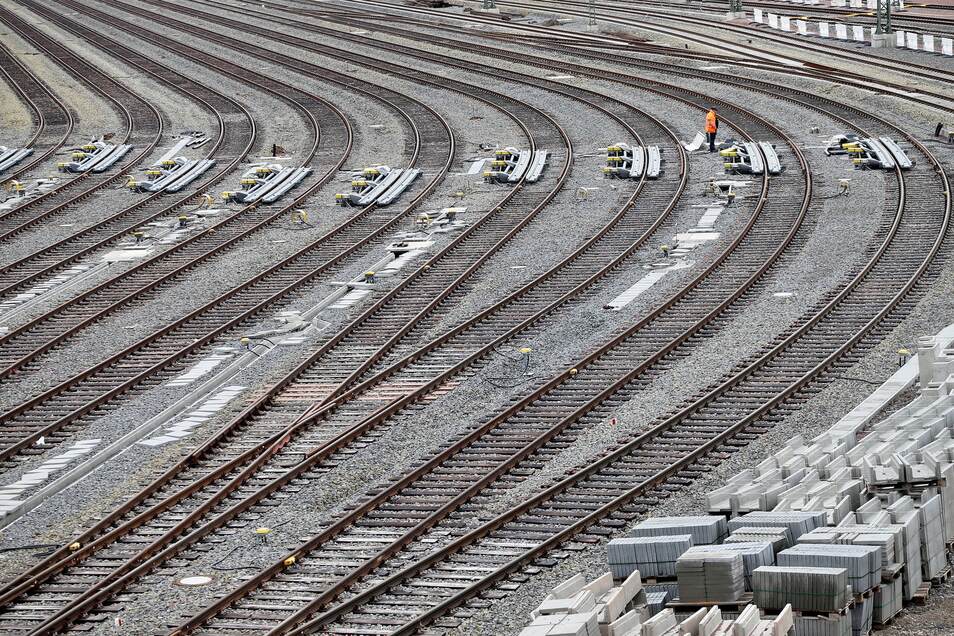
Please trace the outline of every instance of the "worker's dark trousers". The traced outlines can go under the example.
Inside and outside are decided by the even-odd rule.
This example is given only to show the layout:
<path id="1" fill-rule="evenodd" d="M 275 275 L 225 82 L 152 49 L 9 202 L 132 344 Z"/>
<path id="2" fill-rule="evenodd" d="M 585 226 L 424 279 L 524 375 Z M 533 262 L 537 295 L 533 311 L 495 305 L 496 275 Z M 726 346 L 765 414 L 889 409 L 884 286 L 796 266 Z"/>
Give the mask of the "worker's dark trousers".
<path id="1" fill-rule="evenodd" d="M 714 152 L 716 148 L 715 145 L 716 136 L 717 132 L 707 132 L 706 135 L 707 141 L 709 145 L 709 151 Z"/>

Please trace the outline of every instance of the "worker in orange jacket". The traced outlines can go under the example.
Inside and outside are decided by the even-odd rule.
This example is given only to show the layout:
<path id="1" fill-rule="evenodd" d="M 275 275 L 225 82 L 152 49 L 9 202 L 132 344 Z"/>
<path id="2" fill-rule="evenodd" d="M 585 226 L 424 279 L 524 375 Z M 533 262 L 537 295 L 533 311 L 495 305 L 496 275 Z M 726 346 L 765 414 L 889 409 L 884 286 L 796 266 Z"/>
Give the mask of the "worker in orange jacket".
<path id="1" fill-rule="evenodd" d="M 709 146 L 709 152 L 715 152 L 716 149 L 715 144 L 719 123 L 718 112 L 715 107 L 709 109 L 706 115 L 706 136 Z"/>

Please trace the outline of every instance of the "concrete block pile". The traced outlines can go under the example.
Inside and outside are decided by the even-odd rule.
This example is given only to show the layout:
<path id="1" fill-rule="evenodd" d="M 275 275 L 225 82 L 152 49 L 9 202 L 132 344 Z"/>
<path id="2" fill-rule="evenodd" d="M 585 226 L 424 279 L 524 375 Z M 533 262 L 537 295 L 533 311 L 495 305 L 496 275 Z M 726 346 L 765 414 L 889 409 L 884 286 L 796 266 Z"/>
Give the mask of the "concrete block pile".
<path id="1" fill-rule="evenodd" d="M 612 573 L 608 572 L 588 584 L 582 575 L 576 575 L 554 588 L 531 615 L 532 623 L 521 632 L 521 636 L 641 636 L 640 625 L 650 617 L 639 573 L 634 572 L 615 586 Z"/>

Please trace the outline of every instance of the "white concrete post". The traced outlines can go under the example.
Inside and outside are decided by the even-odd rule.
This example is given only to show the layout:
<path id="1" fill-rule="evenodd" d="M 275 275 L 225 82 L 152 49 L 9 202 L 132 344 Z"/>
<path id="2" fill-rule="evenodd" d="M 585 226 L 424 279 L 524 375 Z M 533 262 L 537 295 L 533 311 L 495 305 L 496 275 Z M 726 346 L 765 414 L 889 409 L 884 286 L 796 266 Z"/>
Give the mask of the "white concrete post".
<path id="1" fill-rule="evenodd" d="M 954 55 L 954 41 L 950 38 L 941 38 L 942 52 L 945 55 L 950 56 Z"/>
<path id="2" fill-rule="evenodd" d="M 923 50 L 933 53 L 935 49 L 934 48 L 934 35 L 924 34 L 922 35 L 923 45 Z"/>
<path id="3" fill-rule="evenodd" d="M 826 38 L 830 37 L 829 30 L 829 24 L 826 22 L 819 22 L 819 33 L 820 37 Z"/>
<path id="4" fill-rule="evenodd" d="M 862 26 L 857 25 L 853 25 L 852 28 L 853 35 L 853 39 L 856 41 L 865 42 L 864 30 Z"/>
<path id="5" fill-rule="evenodd" d="M 846 25 L 842 24 L 835 24 L 836 37 L 837 39 L 846 40 L 847 38 L 847 29 Z"/>

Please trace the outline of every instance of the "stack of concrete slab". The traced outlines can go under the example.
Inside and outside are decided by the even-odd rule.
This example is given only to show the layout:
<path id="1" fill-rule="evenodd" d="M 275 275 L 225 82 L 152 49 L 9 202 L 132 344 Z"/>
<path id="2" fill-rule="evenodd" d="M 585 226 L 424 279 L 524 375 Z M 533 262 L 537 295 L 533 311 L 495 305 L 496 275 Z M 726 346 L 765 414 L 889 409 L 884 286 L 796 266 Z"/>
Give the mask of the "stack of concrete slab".
<path id="1" fill-rule="evenodd" d="M 759 543 L 766 542 L 771 544 L 774 554 L 793 545 L 788 538 L 788 532 L 786 528 L 763 527 L 739 527 L 731 532 L 731 534 L 725 539 L 725 544 L 738 543 L 748 543 L 752 542 Z"/>
<path id="2" fill-rule="evenodd" d="M 789 603 L 797 611 L 833 613 L 842 612 L 847 608 L 850 601 L 847 570 L 840 568 L 786 566 L 763 566 L 756 569 L 753 574 L 753 600 L 757 606 L 772 609 L 780 609 Z"/>
<path id="3" fill-rule="evenodd" d="M 632 532 L 633 537 L 661 537 L 679 535 L 691 535 L 692 545 L 703 545 L 719 543 L 727 536 L 728 532 L 725 517 L 719 516 L 688 516 L 684 517 L 659 517 L 647 519 L 636 525 Z"/>
<path id="4" fill-rule="evenodd" d="M 881 557 L 880 550 L 877 546 L 830 544 L 799 544 L 780 552 L 776 559 L 779 566 L 790 566 L 832 568 L 843 568 L 847 570 L 848 582 L 853 594 L 860 595 L 879 585 L 881 578 Z"/>
<path id="5" fill-rule="evenodd" d="M 874 623 L 883 625 L 888 623 L 889 620 L 900 612 L 903 606 L 903 586 L 901 578 L 896 578 L 890 581 L 881 583 L 880 587 L 876 589 L 873 599 L 873 619 Z"/>
<path id="6" fill-rule="evenodd" d="M 693 545 L 691 534 L 668 536 L 648 536 L 614 539 L 607 545 L 609 566 L 615 578 L 624 578 L 638 570 L 643 577 L 661 578 L 674 577 L 676 559 Z"/>
<path id="7" fill-rule="evenodd" d="M 682 554 L 677 561 L 676 568 L 679 590 L 679 601 L 684 602 L 734 602 L 741 598 L 744 592 L 744 569 L 742 555 L 739 553 L 721 552 L 713 550 Z"/>
<path id="8" fill-rule="evenodd" d="M 671 593 L 667 590 L 658 590 L 660 591 L 647 590 L 646 597 L 648 612 L 650 616 L 654 616 L 664 609 L 668 601 L 672 598 Z"/>
<path id="9" fill-rule="evenodd" d="M 744 591 L 752 591 L 752 584 L 751 580 L 752 574 L 758 567 L 771 565 L 775 563 L 775 556 L 771 543 L 763 542 L 750 542 L 748 543 L 725 543 L 718 546 L 700 546 L 687 549 L 683 555 L 694 555 L 714 552 L 728 554 L 737 553 L 742 556 L 743 567 Z"/>
<path id="10" fill-rule="evenodd" d="M 786 537 L 790 544 L 794 544 L 801 535 L 814 529 L 826 525 L 826 514 L 822 512 L 772 512 L 754 511 L 730 520 L 728 524 L 730 532 L 745 527 L 764 527 L 785 529 Z"/>

